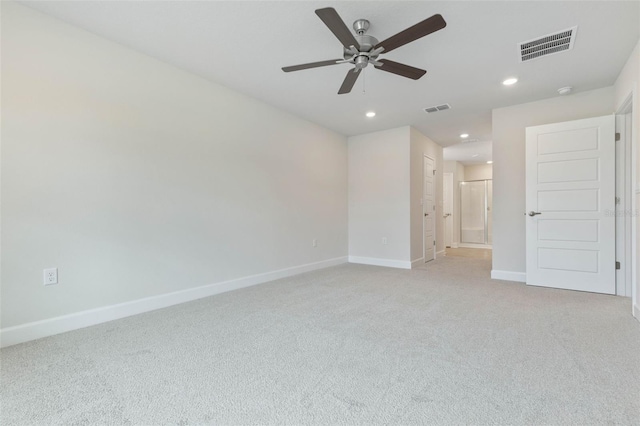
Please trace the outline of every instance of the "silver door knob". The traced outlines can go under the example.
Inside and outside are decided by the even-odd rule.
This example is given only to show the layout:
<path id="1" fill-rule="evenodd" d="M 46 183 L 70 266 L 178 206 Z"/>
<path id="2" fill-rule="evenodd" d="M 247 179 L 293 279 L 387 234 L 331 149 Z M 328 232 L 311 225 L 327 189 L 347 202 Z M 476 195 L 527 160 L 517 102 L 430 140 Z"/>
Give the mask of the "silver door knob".
<path id="1" fill-rule="evenodd" d="M 543 213 L 539 212 L 537 212 L 531 211 L 527 214 L 532 217 L 536 215 L 540 215 Z"/>

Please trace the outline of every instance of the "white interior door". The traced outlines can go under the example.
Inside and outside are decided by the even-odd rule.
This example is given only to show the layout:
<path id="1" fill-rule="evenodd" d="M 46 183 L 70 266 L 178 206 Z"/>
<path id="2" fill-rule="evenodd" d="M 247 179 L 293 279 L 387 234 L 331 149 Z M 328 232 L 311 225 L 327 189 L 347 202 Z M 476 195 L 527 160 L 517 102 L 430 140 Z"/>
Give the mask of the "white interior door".
<path id="1" fill-rule="evenodd" d="M 445 247 L 452 247 L 453 237 L 453 173 L 443 173 L 443 209 L 445 225 Z"/>
<path id="2" fill-rule="evenodd" d="M 541 286 L 611 294 L 615 294 L 615 118 L 608 116 L 526 128 L 527 284 Z"/>
<path id="3" fill-rule="evenodd" d="M 425 156 L 423 170 L 424 182 L 423 189 L 424 193 L 423 202 L 423 217 L 424 249 L 424 256 L 425 262 L 435 259 L 435 216 L 436 212 L 435 207 L 435 173 L 434 160 Z"/>

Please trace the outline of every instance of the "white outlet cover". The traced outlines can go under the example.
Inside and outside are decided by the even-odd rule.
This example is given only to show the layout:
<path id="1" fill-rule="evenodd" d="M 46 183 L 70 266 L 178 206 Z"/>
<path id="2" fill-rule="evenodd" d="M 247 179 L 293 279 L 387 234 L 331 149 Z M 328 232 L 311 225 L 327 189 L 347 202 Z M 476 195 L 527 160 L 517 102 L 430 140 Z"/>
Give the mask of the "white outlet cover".
<path id="1" fill-rule="evenodd" d="M 49 268 L 43 270 L 43 281 L 44 285 L 51 285 L 58 284 L 58 273 L 57 268 Z"/>

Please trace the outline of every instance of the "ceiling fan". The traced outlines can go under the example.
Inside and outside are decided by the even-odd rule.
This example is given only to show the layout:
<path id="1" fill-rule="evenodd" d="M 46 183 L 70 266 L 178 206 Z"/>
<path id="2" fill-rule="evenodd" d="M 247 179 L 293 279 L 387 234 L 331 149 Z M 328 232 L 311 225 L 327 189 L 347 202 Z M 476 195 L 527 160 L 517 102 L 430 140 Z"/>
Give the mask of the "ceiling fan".
<path id="1" fill-rule="evenodd" d="M 445 27 L 446 23 L 440 14 L 434 15 L 380 42 L 375 37 L 365 34 L 370 25 L 368 20 L 362 19 L 356 20 L 353 25 L 356 35 L 353 35 L 334 8 L 323 8 L 315 11 L 318 16 L 340 41 L 344 47 L 343 58 L 316 62 L 292 66 L 282 67 L 283 72 L 289 72 L 338 64 L 347 63 L 355 65 L 347 74 L 337 94 L 345 94 L 350 92 L 355 84 L 361 70 L 371 64 L 378 69 L 416 80 L 422 77 L 427 71 L 386 59 L 378 59 L 380 54 L 389 52 L 395 49 L 441 29 Z"/>

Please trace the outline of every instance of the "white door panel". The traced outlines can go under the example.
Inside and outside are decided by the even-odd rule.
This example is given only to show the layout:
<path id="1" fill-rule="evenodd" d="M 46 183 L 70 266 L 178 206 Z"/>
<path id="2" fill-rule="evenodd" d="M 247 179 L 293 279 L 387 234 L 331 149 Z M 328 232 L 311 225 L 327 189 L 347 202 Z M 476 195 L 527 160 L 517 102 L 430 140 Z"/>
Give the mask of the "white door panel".
<path id="1" fill-rule="evenodd" d="M 597 127 L 589 127 L 580 129 L 570 129 L 554 131 L 544 134 L 540 134 L 536 141 L 536 151 L 538 155 L 547 155 L 565 153 L 574 153 L 588 151 L 592 151 L 598 149 L 598 131 Z M 556 123 L 551 126 L 560 125 L 564 123 Z"/>
<path id="2" fill-rule="evenodd" d="M 527 284 L 611 294 L 615 293 L 615 175 L 614 115 L 526 128 L 526 210 L 536 214 L 527 218 Z"/>
<path id="3" fill-rule="evenodd" d="M 538 164 L 538 183 L 543 183 L 593 181 L 598 180 L 599 163 L 598 159 L 592 159 L 568 160 L 543 163 Z"/>
<path id="4" fill-rule="evenodd" d="M 562 271 L 570 271 L 598 273 L 598 251 L 592 250 L 580 250 L 564 248 L 540 248 L 538 251 L 538 263 L 540 269 L 552 269 Z"/>
<path id="5" fill-rule="evenodd" d="M 589 242 L 598 242 L 598 230 L 599 224 L 597 220 L 590 220 L 544 219 L 538 218 L 538 239 L 542 241 Z"/>
<path id="6" fill-rule="evenodd" d="M 537 193 L 537 210 L 543 210 L 547 212 L 590 212 L 597 211 L 599 207 L 599 189 L 584 189 L 562 190 L 551 190 L 539 189 Z"/>

